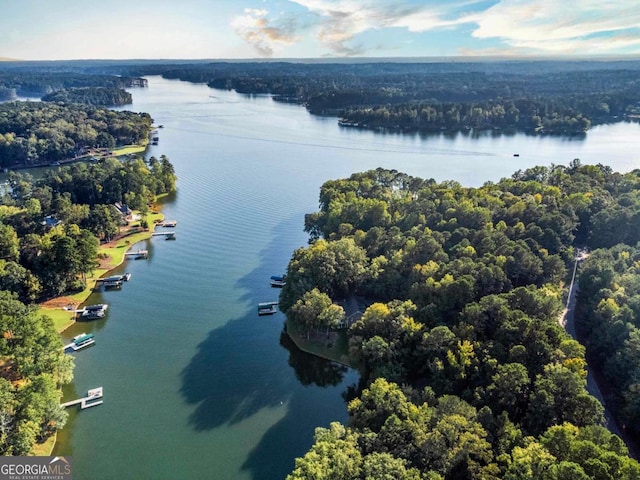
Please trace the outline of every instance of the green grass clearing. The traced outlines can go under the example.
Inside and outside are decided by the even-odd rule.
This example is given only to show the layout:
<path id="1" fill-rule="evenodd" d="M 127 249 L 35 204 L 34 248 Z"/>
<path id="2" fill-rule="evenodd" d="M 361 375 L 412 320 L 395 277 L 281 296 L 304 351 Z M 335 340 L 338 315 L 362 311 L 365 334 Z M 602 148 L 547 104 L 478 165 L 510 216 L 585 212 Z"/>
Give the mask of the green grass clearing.
<path id="1" fill-rule="evenodd" d="M 288 319 L 286 323 L 288 335 L 301 350 L 311 354 L 337 362 L 348 366 L 353 367 L 349 354 L 347 330 L 333 330 L 329 332 L 329 339 L 325 332 L 312 332 L 308 339 L 307 332 L 298 325 Z"/>

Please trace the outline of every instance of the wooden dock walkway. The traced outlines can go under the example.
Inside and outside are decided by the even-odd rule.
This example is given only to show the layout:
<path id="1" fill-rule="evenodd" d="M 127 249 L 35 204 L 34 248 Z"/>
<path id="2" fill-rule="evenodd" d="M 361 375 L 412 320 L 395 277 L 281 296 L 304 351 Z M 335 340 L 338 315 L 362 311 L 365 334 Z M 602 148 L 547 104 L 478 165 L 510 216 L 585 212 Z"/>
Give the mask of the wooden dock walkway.
<path id="1" fill-rule="evenodd" d="M 63 403 L 59 406 L 65 408 L 79 404 L 81 409 L 89 408 L 95 406 L 99 405 L 103 403 L 102 396 L 103 398 L 103 387 L 99 387 L 92 389 L 88 390 L 87 396 L 82 398 Z"/>

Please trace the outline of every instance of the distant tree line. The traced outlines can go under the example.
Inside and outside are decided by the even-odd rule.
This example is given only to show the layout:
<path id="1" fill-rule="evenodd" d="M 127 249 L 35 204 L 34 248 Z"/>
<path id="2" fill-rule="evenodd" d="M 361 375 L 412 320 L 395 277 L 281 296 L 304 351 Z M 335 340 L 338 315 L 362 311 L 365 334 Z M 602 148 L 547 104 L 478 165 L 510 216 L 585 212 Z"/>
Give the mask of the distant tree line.
<path id="1" fill-rule="evenodd" d="M 18 68 L 10 64 L 0 66 L 0 100 L 11 100 L 18 96 L 39 97 L 54 92 L 72 88 L 91 87 L 102 87 L 123 89 L 138 86 L 146 86 L 146 79 L 127 76 L 100 75 L 67 71 L 58 72 L 52 71 L 44 71 L 31 63 L 27 63 Z"/>
<path id="2" fill-rule="evenodd" d="M 311 245 L 293 252 L 279 304 L 290 320 L 309 330 L 337 326 L 336 301 L 356 295 L 369 299 L 364 315 L 349 328 L 350 357 L 362 373 L 362 392 L 349 403 L 350 424 L 317 430 L 315 443 L 307 455 L 297 461 L 293 478 L 356 478 L 370 478 L 386 464 L 398 474 L 393 478 L 450 479 L 534 478 L 633 479 L 640 475 L 640 464 L 630 459 L 622 441 L 602 428 L 602 405 L 586 392 L 585 348 L 569 337 L 558 322 L 563 303 L 562 285 L 573 262 L 575 245 L 611 247 L 617 243 L 616 232 L 624 230 L 622 210 L 640 215 L 631 200 L 640 189 L 640 176 L 637 171 L 622 175 L 602 165 L 591 166 L 575 161 L 568 166 L 536 167 L 479 188 L 465 188 L 455 182 L 438 183 L 383 169 L 356 174 L 347 179 L 326 182 L 320 190 L 320 211 L 306 216 L 305 227 L 311 236 Z M 626 228 L 624 240 L 638 243 L 640 229 Z"/>
<path id="3" fill-rule="evenodd" d="M 217 63 L 190 65 L 153 65 L 130 67 L 125 71 L 131 74 L 161 74 L 165 77 L 201 83 L 220 89 L 230 89 L 249 94 L 272 94 L 277 99 L 304 104 L 312 113 L 336 115 L 342 118 L 342 124 L 367 128 L 407 131 L 455 131 L 469 129 L 508 129 L 539 133 L 581 133 L 594 124 L 621 120 L 640 108 L 640 79 L 638 75 L 639 63 L 630 61 L 611 64 L 576 62 L 563 64 L 548 62 L 463 63 L 452 65 L 437 63 L 390 63 L 314 64 L 275 62 L 265 63 Z"/>
<path id="4" fill-rule="evenodd" d="M 122 88 L 104 87 L 78 87 L 53 92 L 43 96 L 41 100 L 47 102 L 59 102 L 67 104 L 72 103 L 78 103 L 96 106 L 120 106 L 132 103 L 132 95 Z"/>
<path id="5" fill-rule="evenodd" d="M 9 102 L 0 104 L 0 167 L 16 167 L 46 164 L 70 158 L 85 152 L 90 148 L 99 147 L 112 148 L 118 145 L 137 144 L 147 139 L 151 129 L 152 119 L 148 114 L 125 111 L 116 111 L 85 105 L 72 104 L 66 105 L 47 102 Z"/>

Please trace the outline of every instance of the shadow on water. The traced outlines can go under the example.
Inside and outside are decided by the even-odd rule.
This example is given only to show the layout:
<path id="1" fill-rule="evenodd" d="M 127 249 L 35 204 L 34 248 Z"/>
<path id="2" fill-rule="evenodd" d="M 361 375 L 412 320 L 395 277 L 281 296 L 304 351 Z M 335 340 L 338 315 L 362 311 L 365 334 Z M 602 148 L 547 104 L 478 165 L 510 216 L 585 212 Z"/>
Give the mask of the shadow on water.
<path id="1" fill-rule="evenodd" d="M 297 379 L 303 385 L 316 385 L 322 387 L 335 386 L 341 383 L 348 370 L 346 366 L 334 362 L 328 361 L 315 355 L 311 355 L 300 350 L 286 332 L 282 331 L 280 337 L 280 345 L 289 352 L 288 364 L 294 371 Z"/>
<path id="2" fill-rule="evenodd" d="M 182 373 L 181 393 L 187 402 L 196 406 L 189 420 L 195 430 L 204 431 L 238 423 L 266 408 L 285 408 L 287 413 L 264 433 L 255 447 L 247 456 L 242 469 L 250 472 L 254 480 L 283 478 L 293 469 L 295 457 L 303 455 L 311 445 L 315 428 L 333 421 L 346 419 L 346 407 L 338 387 L 347 377 L 357 379 L 356 375 L 346 367 L 300 351 L 283 330 L 284 315 L 279 312 L 273 316 L 259 317 L 253 307 L 258 302 L 277 297 L 279 291 L 268 286 L 269 275 L 283 273 L 292 251 L 290 242 L 282 242 L 281 233 L 300 230 L 300 217 L 279 224 L 274 230 L 273 241 L 260 254 L 261 263 L 236 283 L 244 293 L 241 299 L 251 305 L 246 315 L 228 321 L 225 325 L 210 331 Z M 324 390 L 335 387 L 335 392 Z"/>

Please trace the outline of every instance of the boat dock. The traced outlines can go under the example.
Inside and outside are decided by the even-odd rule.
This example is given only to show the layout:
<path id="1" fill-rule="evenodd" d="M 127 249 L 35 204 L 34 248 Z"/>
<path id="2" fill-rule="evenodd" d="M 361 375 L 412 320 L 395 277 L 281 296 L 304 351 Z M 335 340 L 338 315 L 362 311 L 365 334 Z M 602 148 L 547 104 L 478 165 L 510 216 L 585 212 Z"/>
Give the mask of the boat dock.
<path id="1" fill-rule="evenodd" d="M 124 273 L 126 274 L 118 275 L 114 275 L 109 277 L 101 278 L 100 278 L 95 281 L 100 282 L 105 282 L 103 283 L 112 282 L 122 282 L 127 281 L 131 278 L 131 274 L 129 273 Z"/>
<path id="2" fill-rule="evenodd" d="M 125 258 L 142 259 L 147 259 L 148 257 L 148 251 L 146 250 L 134 250 L 136 251 L 125 252 Z"/>
<path id="3" fill-rule="evenodd" d="M 76 313 L 80 313 L 81 318 L 90 320 L 93 319 L 102 318 L 105 316 L 107 308 L 108 308 L 108 304 L 99 304 L 87 306 L 82 309 L 76 311 Z"/>
<path id="4" fill-rule="evenodd" d="M 95 344 L 94 335 L 92 334 L 87 334 L 83 333 L 76 336 L 72 339 L 72 342 L 64 346 L 63 349 L 64 351 L 69 350 L 77 351 L 87 347 Z"/>
<path id="5" fill-rule="evenodd" d="M 177 223 L 177 221 L 175 220 L 165 220 L 167 221 L 163 221 L 156 224 L 156 226 L 160 227 L 171 228 L 176 227 Z"/>
<path id="6" fill-rule="evenodd" d="M 88 390 L 87 396 L 82 398 L 63 403 L 59 406 L 65 408 L 79 404 L 81 409 L 89 408 L 95 406 L 99 405 L 103 403 L 102 396 L 103 398 L 103 387 L 99 387 L 92 389 Z"/>
<path id="7" fill-rule="evenodd" d="M 263 302 L 258 304 L 258 315 L 269 315 L 274 314 L 277 312 L 277 308 L 278 302 Z"/>
<path id="8" fill-rule="evenodd" d="M 152 236 L 164 236 L 166 240 L 171 240 L 176 238 L 176 232 L 174 231 L 171 231 L 167 232 L 156 232 L 152 233 Z"/>
<path id="9" fill-rule="evenodd" d="M 282 288 L 285 284 L 285 276 L 277 276 L 275 275 L 270 277 L 270 283 L 271 287 L 278 288 Z"/>

